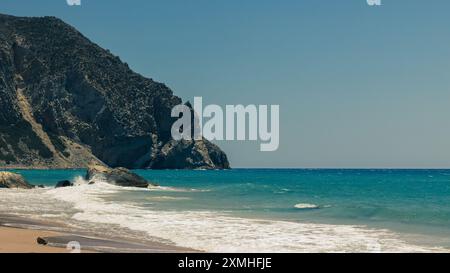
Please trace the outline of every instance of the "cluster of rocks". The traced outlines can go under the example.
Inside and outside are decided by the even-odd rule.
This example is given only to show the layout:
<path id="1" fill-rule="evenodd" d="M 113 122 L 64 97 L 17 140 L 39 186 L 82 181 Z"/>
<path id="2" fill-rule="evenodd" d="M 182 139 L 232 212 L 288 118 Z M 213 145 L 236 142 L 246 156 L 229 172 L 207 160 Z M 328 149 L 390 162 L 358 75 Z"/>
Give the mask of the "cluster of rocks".
<path id="1" fill-rule="evenodd" d="M 117 186 L 128 187 L 148 188 L 150 186 L 156 186 L 156 184 L 151 182 L 125 168 L 111 168 L 100 165 L 93 165 L 88 168 L 85 178 L 89 184 L 93 184 L 97 181 L 103 181 Z M 32 189 L 38 187 L 42 187 L 41 185 L 37 186 L 30 184 L 22 175 L 10 172 L 0 172 L 0 188 L 17 189 Z M 74 183 L 68 180 L 64 180 L 57 183 L 55 187 L 57 188 L 74 186 Z"/>
<path id="2" fill-rule="evenodd" d="M 34 186 L 30 184 L 20 175 L 15 173 L 7 172 L 0 172 L 0 188 L 4 188 L 23 189 L 30 189 L 34 188 Z"/>

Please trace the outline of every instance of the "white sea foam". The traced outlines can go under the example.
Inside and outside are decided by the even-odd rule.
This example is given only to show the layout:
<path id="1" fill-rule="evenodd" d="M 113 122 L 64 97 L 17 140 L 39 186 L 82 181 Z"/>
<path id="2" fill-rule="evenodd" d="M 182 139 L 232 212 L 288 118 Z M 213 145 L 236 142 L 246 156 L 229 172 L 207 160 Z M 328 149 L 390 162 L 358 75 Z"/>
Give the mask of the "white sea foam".
<path id="1" fill-rule="evenodd" d="M 294 207 L 298 209 L 316 209 L 321 208 L 318 205 L 305 203 L 298 203 L 300 204 L 296 204 Z"/>
<path id="2" fill-rule="evenodd" d="M 150 201 L 176 201 L 189 200 L 191 199 L 187 197 L 183 197 L 165 196 L 152 196 L 145 198 L 145 200 Z"/>
<path id="3" fill-rule="evenodd" d="M 158 237 L 177 245 L 206 251 L 219 252 L 380 252 L 405 252 L 442 251 L 437 248 L 427 248 L 409 244 L 399 239 L 397 235 L 387 230 L 377 229 L 370 229 L 362 226 L 301 223 L 282 221 L 260 220 L 235 217 L 210 211 L 160 211 L 145 209 L 135 205 L 119 204 L 105 201 L 100 197 L 106 193 L 121 191 L 118 187 L 98 182 L 95 187 L 83 186 L 75 188 L 65 188 L 52 190 L 47 193 L 60 200 L 72 202 L 79 212 L 73 215 L 73 219 L 80 221 L 118 226 L 139 232 L 146 232 L 149 236 Z"/>
<path id="4" fill-rule="evenodd" d="M 188 188 L 169 187 L 167 186 L 150 186 L 146 189 L 152 191 L 157 191 L 180 192 L 207 192 L 210 190 L 203 190 Z"/>
<path id="5" fill-rule="evenodd" d="M 77 176 L 72 180 L 74 181 L 72 181 L 75 186 L 84 185 L 84 184 L 88 184 L 89 181 L 85 180 L 85 178 L 81 176 Z"/>
<path id="6" fill-rule="evenodd" d="M 58 202 L 58 200 L 52 199 L 50 200 L 45 197 L 45 193 L 51 189 L 48 188 L 27 190 L 13 189 L 0 189 L 0 213 L 25 216 L 32 218 L 39 218 L 43 217 L 54 218 L 63 218 L 73 214 L 75 211 L 73 204 L 64 202 Z"/>
<path id="7" fill-rule="evenodd" d="M 60 217 L 65 220 L 68 224 L 81 226 L 86 229 L 99 229 L 106 235 L 112 232 L 121 232 L 121 236 L 134 236 L 130 230 L 135 232 L 138 239 L 143 233 L 150 237 L 156 237 L 165 242 L 171 242 L 177 245 L 206 251 L 219 252 L 409 252 L 444 251 L 444 249 L 424 247 L 407 243 L 399 238 L 397 234 L 383 229 L 372 229 L 362 226 L 301 223 L 282 221 L 250 219 L 231 216 L 227 214 L 210 211 L 159 211 L 141 207 L 137 204 L 109 201 L 114 195 L 127 190 L 116 186 L 100 182 L 96 182 L 93 186 L 82 183 L 75 187 L 52 189 L 40 189 L 24 191 L 16 190 L 0 190 L 0 211 L 8 211 L 24 215 L 32 215 L 51 218 Z"/>

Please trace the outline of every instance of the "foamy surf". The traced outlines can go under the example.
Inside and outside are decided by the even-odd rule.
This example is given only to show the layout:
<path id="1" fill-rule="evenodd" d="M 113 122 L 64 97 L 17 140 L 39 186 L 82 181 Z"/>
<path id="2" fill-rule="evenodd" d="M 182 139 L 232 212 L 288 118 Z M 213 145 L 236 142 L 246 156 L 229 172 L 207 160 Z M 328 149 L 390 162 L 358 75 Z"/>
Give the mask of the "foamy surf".
<path id="1" fill-rule="evenodd" d="M 131 230 L 141 234 L 147 234 L 149 238 L 160 238 L 162 242 L 170 242 L 178 246 L 211 252 L 366 252 L 412 252 L 445 251 L 439 248 L 428 248 L 410 244 L 400 239 L 395 233 L 382 229 L 370 229 L 365 226 L 300 223 L 283 221 L 250 219 L 238 217 L 211 211 L 157 211 L 141 207 L 135 204 L 121 204 L 104 201 L 103 196 L 120 192 L 121 188 L 103 183 L 97 183 L 93 185 L 84 185 L 72 188 L 64 188 L 47 191 L 46 194 L 58 200 L 72 203 L 77 212 L 70 218 L 76 222 L 98 225 L 123 228 L 123 236 L 129 236 Z"/>
<path id="2" fill-rule="evenodd" d="M 99 181 L 90 185 L 80 177 L 75 179 L 75 187 L 51 189 L 17 190 L 0 190 L 0 210 L 19 215 L 35 218 L 58 220 L 74 228 L 107 236 L 119 236 L 132 239 L 148 239 L 209 252 L 236 252 L 240 253 L 253 252 L 413 252 L 445 252 L 446 249 L 420 246 L 405 241 L 397 234 L 385 229 L 372 229 L 364 226 L 350 225 L 339 225 L 291 222 L 287 221 L 252 219 L 234 216 L 228 213 L 213 211 L 173 210 L 156 210 L 140 205 L 131 199 L 118 201 L 117 197 L 134 195 L 129 188 L 123 188 Z M 164 195 L 148 197 L 154 202 L 166 202 L 170 200 L 167 190 L 162 190 Z M 316 204 L 300 203 L 295 206 L 300 209 L 315 208 Z M 149 189 L 139 189 L 141 195 Z"/>
<path id="3" fill-rule="evenodd" d="M 294 208 L 301 209 L 319 209 L 320 207 L 318 205 L 305 203 L 301 203 L 294 205 Z"/>
<path id="4" fill-rule="evenodd" d="M 176 187 L 160 186 L 154 186 L 150 185 L 147 189 L 147 190 L 154 191 L 158 192 L 158 191 L 162 192 L 166 191 L 171 192 L 207 192 L 210 190 L 202 190 L 190 188 L 180 188 Z"/>
<path id="5" fill-rule="evenodd" d="M 151 196 L 153 197 L 149 197 L 145 198 L 145 200 L 150 201 L 180 201 L 189 200 L 191 199 L 187 197 L 183 197 L 165 196 Z"/>

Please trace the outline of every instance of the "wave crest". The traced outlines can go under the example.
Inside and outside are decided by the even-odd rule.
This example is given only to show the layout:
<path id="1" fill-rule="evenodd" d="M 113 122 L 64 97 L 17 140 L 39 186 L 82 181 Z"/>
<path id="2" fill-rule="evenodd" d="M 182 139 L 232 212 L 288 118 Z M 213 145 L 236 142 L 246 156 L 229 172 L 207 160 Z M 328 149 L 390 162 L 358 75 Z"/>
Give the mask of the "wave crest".
<path id="1" fill-rule="evenodd" d="M 321 207 L 319 206 L 314 204 L 304 203 L 300 203 L 293 206 L 298 209 L 318 209 Z"/>

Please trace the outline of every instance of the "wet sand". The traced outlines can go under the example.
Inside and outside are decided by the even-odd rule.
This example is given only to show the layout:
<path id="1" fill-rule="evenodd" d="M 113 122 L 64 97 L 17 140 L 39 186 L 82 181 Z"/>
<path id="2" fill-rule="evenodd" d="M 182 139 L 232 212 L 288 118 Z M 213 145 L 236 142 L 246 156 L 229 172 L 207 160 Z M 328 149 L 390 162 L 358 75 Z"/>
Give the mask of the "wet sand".
<path id="1" fill-rule="evenodd" d="M 67 232 L 65 228 L 48 222 L 41 222 L 9 215 L 0 215 L 0 253 L 71 253 L 73 249 L 67 249 L 68 244 L 75 242 L 75 246 L 80 245 L 80 253 L 190 253 L 199 251 L 156 242 L 140 241 L 121 238 L 102 238 L 81 232 L 77 233 Z M 38 243 L 38 238 L 41 238 L 41 244 Z"/>

